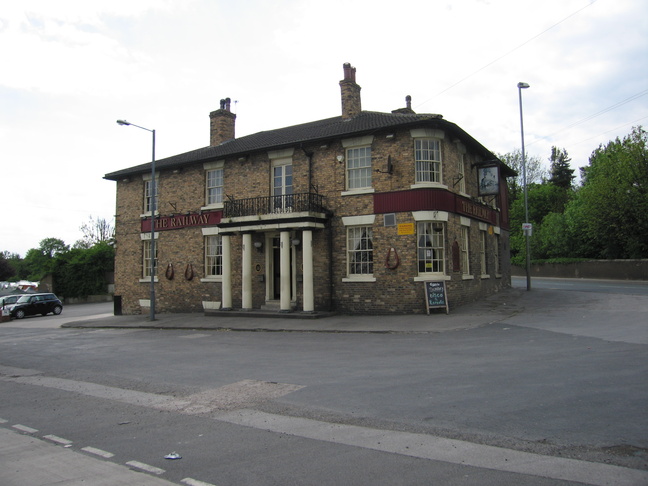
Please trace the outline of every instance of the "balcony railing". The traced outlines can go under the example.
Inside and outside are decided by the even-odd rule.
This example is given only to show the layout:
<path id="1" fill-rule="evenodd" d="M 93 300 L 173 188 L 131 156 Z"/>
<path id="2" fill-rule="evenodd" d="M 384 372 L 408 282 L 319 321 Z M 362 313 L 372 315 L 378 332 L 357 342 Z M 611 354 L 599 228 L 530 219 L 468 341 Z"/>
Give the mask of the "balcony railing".
<path id="1" fill-rule="evenodd" d="M 230 218 L 259 215 L 301 213 L 305 212 L 314 213 L 329 213 L 324 204 L 324 196 L 314 193 L 302 193 L 287 195 L 251 198 L 225 201 L 224 206 L 223 217 Z"/>

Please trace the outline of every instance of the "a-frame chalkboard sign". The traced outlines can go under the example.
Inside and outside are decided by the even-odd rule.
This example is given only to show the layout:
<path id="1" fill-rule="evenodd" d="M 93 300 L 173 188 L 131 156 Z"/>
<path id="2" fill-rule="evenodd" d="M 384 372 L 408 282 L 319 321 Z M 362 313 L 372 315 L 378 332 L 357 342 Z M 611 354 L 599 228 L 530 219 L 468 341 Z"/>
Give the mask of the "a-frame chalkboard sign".
<path id="1" fill-rule="evenodd" d="M 449 314 L 449 309 L 445 281 L 424 281 L 426 308 L 427 306 L 427 313 L 430 314 L 430 309 L 435 308 L 446 308 L 446 314 Z"/>

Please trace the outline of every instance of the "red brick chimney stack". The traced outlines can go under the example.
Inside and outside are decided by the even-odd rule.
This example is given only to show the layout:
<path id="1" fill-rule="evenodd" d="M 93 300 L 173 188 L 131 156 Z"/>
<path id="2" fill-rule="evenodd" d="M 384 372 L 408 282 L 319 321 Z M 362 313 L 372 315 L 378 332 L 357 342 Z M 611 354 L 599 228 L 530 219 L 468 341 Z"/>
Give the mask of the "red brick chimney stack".
<path id="1" fill-rule="evenodd" d="M 235 138 L 235 123 L 236 115 L 230 112 L 231 99 L 230 98 L 220 99 L 220 109 L 214 111 L 210 113 L 210 146 L 216 146 L 221 144 L 226 141 L 231 140 Z"/>
<path id="2" fill-rule="evenodd" d="M 353 118 L 361 113 L 361 100 L 360 93 L 361 87 L 356 82 L 356 68 L 351 66 L 349 62 L 343 65 L 344 73 L 344 79 L 340 81 L 342 109 L 342 119 L 347 120 Z"/>

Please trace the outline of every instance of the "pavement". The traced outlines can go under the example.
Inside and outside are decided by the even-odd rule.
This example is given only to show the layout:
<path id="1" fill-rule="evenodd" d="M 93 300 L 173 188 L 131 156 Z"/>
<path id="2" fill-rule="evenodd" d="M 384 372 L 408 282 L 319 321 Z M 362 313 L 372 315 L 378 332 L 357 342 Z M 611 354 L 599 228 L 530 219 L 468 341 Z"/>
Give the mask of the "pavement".
<path id="1" fill-rule="evenodd" d="M 480 301 L 450 309 L 447 315 L 445 309 L 431 309 L 430 314 L 408 315 L 347 315 L 330 313 L 274 312 L 233 310 L 229 311 L 211 311 L 207 313 L 157 313 L 153 322 L 148 314 L 113 316 L 115 315 L 77 320 L 61 324 L 65 328 L 114 328 L 147 329 L 181 329 L 231 331 L 359 333 L 363 332 L 384 333 L 430 333 L 469 329 L 504 320 L 524 311 L 529 304 L 520 302 L 526 291 L 512 288 L 500 292 Z"/>

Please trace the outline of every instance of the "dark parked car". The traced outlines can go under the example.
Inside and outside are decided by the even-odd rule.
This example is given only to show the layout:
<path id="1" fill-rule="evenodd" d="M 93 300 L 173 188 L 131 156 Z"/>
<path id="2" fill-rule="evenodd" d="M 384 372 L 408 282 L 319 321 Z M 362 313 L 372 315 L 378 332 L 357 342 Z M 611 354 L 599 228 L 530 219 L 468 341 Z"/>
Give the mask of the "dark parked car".
<path id="1" fill-rule="evenodd" d="M 29 315 L 36 315 L 40 314 L 44 316 L 50 313 L 57 315 L 61 314 L 63 307 L 62 303 L 53 293 L 39 293 L 39 294 L 22 295 L 15 304 L 8 306 L 11 316 L 20 319 Z"/>

